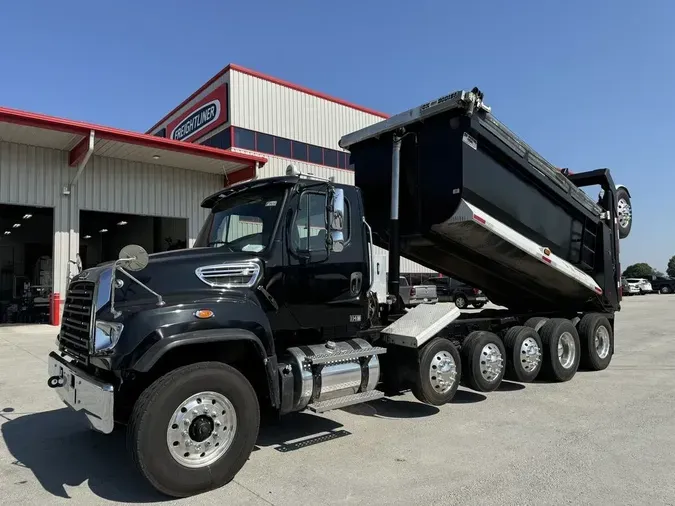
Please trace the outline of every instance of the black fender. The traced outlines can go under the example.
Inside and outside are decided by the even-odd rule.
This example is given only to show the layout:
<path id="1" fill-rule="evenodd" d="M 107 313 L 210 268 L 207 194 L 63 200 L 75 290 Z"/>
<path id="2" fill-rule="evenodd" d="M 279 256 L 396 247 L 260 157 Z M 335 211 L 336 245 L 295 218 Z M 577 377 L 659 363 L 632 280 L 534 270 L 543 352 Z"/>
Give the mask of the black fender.
<path id="1" fill-rule="evenodd" d="M 149 372 L 152 368 L 166 353 L 177 348 L 199 344 L 222 343 L 246 341 L 252 345 L 264 366 L 270 398 L 274 406 L 278 408 L 280 400 L 279 383 L 277 372 L 277 362 L 276 355 L 268 356 L 266 349 L 258 336 L 250 330 L 234 328 L 217 328 L 213 329 L 198 330 L 179 333 L 165 337 L 155 342 L 134 364 L 132 368 L 135 372 L 144 373 Z"/>

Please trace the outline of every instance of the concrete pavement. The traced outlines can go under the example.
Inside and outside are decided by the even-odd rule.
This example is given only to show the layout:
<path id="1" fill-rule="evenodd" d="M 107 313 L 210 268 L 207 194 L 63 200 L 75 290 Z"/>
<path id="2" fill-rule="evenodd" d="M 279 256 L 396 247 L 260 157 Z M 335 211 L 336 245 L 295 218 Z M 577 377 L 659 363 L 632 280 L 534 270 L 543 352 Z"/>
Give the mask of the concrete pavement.
<path id="1" fill-rule="evenodd" d="M 79 415 L 66 410 L 46 384 L 46 357 L 53 345 L 56 330 L 48 327 L 0 327 L 0 495 L 4 504 L 205 504 L 269 505 L 326 504 L 560 505 L 565 504 L 652 505 L 675 504 L 675 296 L 652 295 L 625 299 L 623 311 L 617 316 L 616 351 L 612 364 L 605 372 L 581 372 L 568 384 L 527 384 L 505 383 L 500 391 L 484 395 L 461 389 L 454 403 L 438 408 L 422 405 L 408 395 L 318 415 L 302 413 L 286 417 L 280 426 L 264 428 L 248 464 L 228 487 L 187 500 L 169 501 L 156 493 L 136 473 L 125 451 L 123 434 L 105 436 L 90 431 Z M 310 438 L 303 444 L 292 444 L 297 438 Z"/>

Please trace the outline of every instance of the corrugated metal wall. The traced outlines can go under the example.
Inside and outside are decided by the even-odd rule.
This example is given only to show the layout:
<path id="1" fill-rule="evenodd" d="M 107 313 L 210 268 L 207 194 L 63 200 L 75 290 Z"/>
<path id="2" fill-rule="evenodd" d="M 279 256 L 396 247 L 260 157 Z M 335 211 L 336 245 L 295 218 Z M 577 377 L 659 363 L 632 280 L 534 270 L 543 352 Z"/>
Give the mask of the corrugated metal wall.
<path id="1" fill-rule="evenodd" d="M 271 82 L 254 76 L 231 70 L 230 74 L 231 104 L 231 121 L 234 126 L 305 142 L 318 146 L 339 150 L 338 142 L 342 135 L 366 127 L 382 120 L 383 118 Z"/>
<path id="2" fill-rule="evenodd" d="M 188 244 L 192 246 L 208 212 L 199 206 L 203 198 L 222 188 L 223 176 L 149 164 L 132 163 L 114 159 L 93 157 L 82 174 L 72 196 L 76 201 L 72 220 L 69 219 L 70 209 L 70 198 L 62 194 L 62 188 L 68 185 L 76 170 L 67 165 L 68 153 L 64 151 L 0 142 L 0 203 L 7 204 L 50 207 L 54 209 L 54 291 L 64 295 L 68 269 L 68 240 L 72 237 L 71 254 L 73 261 L 79 244 L 79 210 L 111 212 L 188 219 Z M 72 225 L 73 234 L 69 233 Z"/>

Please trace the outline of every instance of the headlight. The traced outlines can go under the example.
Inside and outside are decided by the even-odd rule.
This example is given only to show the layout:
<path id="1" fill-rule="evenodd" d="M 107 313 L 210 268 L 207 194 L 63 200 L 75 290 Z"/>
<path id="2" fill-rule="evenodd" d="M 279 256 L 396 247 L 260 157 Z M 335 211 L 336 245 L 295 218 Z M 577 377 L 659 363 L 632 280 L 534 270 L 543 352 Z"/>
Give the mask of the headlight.
<path id="1" fill-rule="evenodd" d="M 116 345 L 123 331 L 124 325 L 120 323 L 109 322 L 105 321 L 96 321 L 95 337 L 94 342 L 94 353 L 110 350 Z"/>

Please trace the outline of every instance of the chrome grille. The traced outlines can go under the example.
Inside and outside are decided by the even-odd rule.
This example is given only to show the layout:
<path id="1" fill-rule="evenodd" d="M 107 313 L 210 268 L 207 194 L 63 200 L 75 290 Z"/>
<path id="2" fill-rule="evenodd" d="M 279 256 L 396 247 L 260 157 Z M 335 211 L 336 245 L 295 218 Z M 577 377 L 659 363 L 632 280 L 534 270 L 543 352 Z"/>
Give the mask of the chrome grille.
<path id="1" fill-rule="evenodd" d="M 65 302 L 59 338 L 59 349 L 69 355 L 87 364 L 89 359 L 90 343 L 92 333 L 91 329 L 94 300 L 95 283 L 86 281 L 74 281 L 69 287 Z"/>

